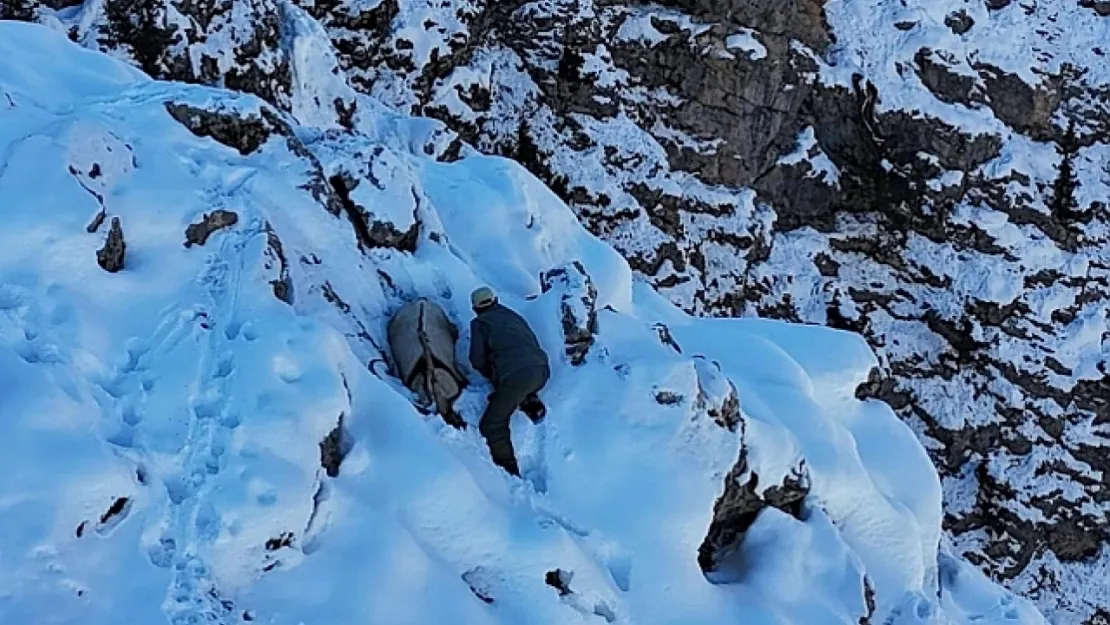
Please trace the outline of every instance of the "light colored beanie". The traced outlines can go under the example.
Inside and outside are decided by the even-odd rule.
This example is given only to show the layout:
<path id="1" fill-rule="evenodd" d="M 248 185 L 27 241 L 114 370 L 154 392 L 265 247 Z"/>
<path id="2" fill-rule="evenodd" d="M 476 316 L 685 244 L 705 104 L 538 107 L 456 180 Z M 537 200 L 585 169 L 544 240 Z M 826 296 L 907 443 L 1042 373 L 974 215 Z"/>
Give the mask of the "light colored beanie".
<path id="1" fill-rule="evenodd" d="M 476 289 L 471 293 L 471 304 L 474 309 L 482 309 L 497 303 L 497 297 L 491 288 L 484 286 Z"/>

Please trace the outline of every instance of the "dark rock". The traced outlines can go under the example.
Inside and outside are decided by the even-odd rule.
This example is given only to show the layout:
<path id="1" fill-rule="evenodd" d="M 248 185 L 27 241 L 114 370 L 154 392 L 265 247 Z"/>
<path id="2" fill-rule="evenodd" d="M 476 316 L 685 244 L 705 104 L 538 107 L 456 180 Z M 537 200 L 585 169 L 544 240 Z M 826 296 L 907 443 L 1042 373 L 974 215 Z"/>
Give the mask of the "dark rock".
<path id="1" fill-rule="evenodd" d="M 349 175 L 337 174 L 329 177 L 329 182 L 354 228 L 360 244 L 368 248 L 390 248 L 411 253 L 416 250 L 420 229 L 420 221 L 414 218 L 414 223 L 405 231 L 398 230 L 394 224 L 381 220 L 372 219 L 368 211 L 351 199 L 350 193 L 360 183 Z"/>
<path id="2" fill-rule="evenodd" d="M 961 9 L 951 13 L 945 18 L 945 25 L 949 27 L 954 34 L 961 35 L 966 34 L 974 25 L 974 19 L 969 15 L 965 9 Z"/>
<path id="3" fill-rule="evenodd" d="M 352 446 L 351 438 L 344 425 L 345 415 L 341 414 L 335 428 L 319 443 L 321 462 L 321 467 L 325 469 L 327 475 L 334 478 L 338 476 L 340 465 Z"/>
<path id="4" fill-rule="evenodd" d="M 218 230 L 235 225 L 239 220 L 236 212 L 218 209 L 209 213 L 204 214 L 199 222 L 189 225 L 185 232 L 185 247 L 189 248 L 193 245 L 204 245 L 211 234 Z"/>
<path id="5" fill-rule="evenodd" d="M 969 318 L 965 317 L 956 322 L 944 319 L 934 310 L 928 308 L 922 318 L 931 330 L 945 339 L 955 351 L 961 362 L 966 362 L 974 352 L 987 347 L 989 343 L 975 339 L 973 335 L 974 324 Z"/>
<path id="6" fill-rule="evenodd" d="M 113 502 L 109 508 L 101 515 L 100 520 L 101 524 L 107 523 L 114 516 L 122 514 L 130 501 L 130 498 L 126 497 L 118 497 Z"/>
<path id="7" fill-rule="evenodd" d="M 662 323 L 657 323 L 652 327 L 655 329 L 660 341 L 672 349 L 678 354 L 682 354 L 682 349 L 672 335 L 668 327 Z"/>
<path id="8" fill-rule="evenodd" d="M 989 10 L 999 10 L 1004 8 L 1010 5 L 1011 0 L 985 0 L 986 5 Z"/>
<path id="9" fill-rule="evenodd" d="M 289 269 L 289 265 L 280 239 L 268 222 L 265 226 L 267 237 L 267 248 L 265 252 L 267 259 L 264 266 L 267 270 L 274 271 L 276 262 L 277 276 L 270 281 L 275 297 L 287 304 L 292 305 L 294 300 L 294 288 Z"/>
<path id="10" fill-rule="evenodd" d="M 738 392 L 731 380 L 727 378 L 721 370 L 719 363 L 710 361 L 699 355 L 694 358 L 698 384 L 697 407 L 705 411 L 721 427 L 735 432 L 741 422 L 741 416 Z"/>
<path id="11" fill-rule="evenodd" d="M 124 261 L 126 250 L 126 245 L 119 217 L 113 217 L 108 235 L 105 244 L 97 253 L 98 264 L 106 271 L 113 273 L 120 271 L 124 266 Z"/>
<path id="12" fill-rule="evenodd" d="M 171 58 L 171 47 L 179 40 L 175 29 L 167 25 L 168 11 L 161 2 L 149 2 L 142 0 L 107 0 L 103 5 L 103 21 L 97 25 L 99 32 L 98 42 L 106 49 L 127 49 L 136 65 L 150 76 L 157 78 L 168 77 L 174 64 Z"/>
<path id="13" fill-rule="evenodd" d="M 1055 523 L 1048 529 L 1047 536 L 1048 546 L 1058 558 L 1065 562 L 1088 561 L 1098 555 L 1106 534 L 1105 528 L 1092 527 L 1078 520 Z"/>
<path id="14" fill-rule="evenodd" d="M 463 573 L 461 577 L 476 597 L 488 604 L 493 604 L 494 600 L 491 585 L 491 574 L 481 565 Z"/>
<path id="15" fill-rule="evenodd" d="M 235 149 L 243 156 L 249 155 L 259 149 L 277 129 L 267 120 L 253 115 L 245 116 L 238 112 L 230 110 L 220 111 L 211 111 L 189 105 L 167 101 L 164 106 L 173 118 L 199 137 L 209 137 L 222 144 Z"/>
<path id="16" fill-rule="evenodd" d="M 939 99 L 948 103 L 970 104 L 973 100 L 976 83 L 974 78 L 951 71 L 944 62 L 936 57 L 936 52 L 928 48 L 921 48 L 915 55 L 914 60 L 918 67 L 917 73 L 923 84 Z"/>
<path id="17" fill-rule="evenodd" d="M 1110 610 L 1102 608 L 1098 608 L 1089 618 L 1082 623 L 1082 625 L 1110 625 Z"/>
<path id="18" fill-rule="evenodd" d="M 1092 9 L 1099 15 L 1103 17 L 1110 17 L 1110 0 L 1080 0 L 1080 6 Z M 1110 615 L 1106 618 L 1110 623 Z"/>
<path id="19" fill-rule="evenodd" d="M 291 532 L 284 532 L 277 537 L 268 539 L 265 544 L 265 549 L 271 552 L 288 547 L 292 547 L 294 538 L 294 534 Z"/>
<path id="20" fill-rule="evenodd" d="M 858 622 L 861 625 L 871 625 L 876 608 L 875 591 L 869 576 L 865 575 L 863 579 L 864 595 L 864 599 L 867 610 L 865 614 L 861 616 Z"/>
<path id="21" fill-rule="evenodd" d="M 583 364 L 598 332 L 598 324 L 596 308 L 597 292 L 592 280 L 581 263 L 577 260 L 541 275 L 541 286 L 544 293 L 557 288 L 560 292 L 560 312 L 567 358 L 572 365 L 577 366 Z"/>
<path id="22" fill-rule="evenodd" d="M 827 277 L 838 277 L 840 266 L 841 265 L 830 256 L 824 253 L 819 253 L 814 258 L 814 263 L 821 275 Z"/>
<path id="23" fill-rule="evenodd" d="M 279 107 L 285 107 L 290 100 L 292 75 L 282 36 L 283 17 L 278 4 L 272 0 L 219 1 L 185 0 L 107 0 L 98 19 L 88 27 L 100 48 L 132 60 L 135 65 L 154 78 L 217 86 L 254 94 Z M 205 52 L 195 59 L 193 45 L 204 42 Z M 214 57 L 222 57 L 234 61 L 223 66 Z"/>
<path id="24" fill-rule="evenodd" d="M 667 391 L 656 391 L 654 397 L 656 402 L 663 405 L 673 405 L 678 404 L 684 401 L 684 397 L 683 396 L 672 391 Z"/>
<path id="25" fill-rule="evenodd" d="M 782 484 L 769 487 L 761 495 L 757 493 L 760 477 L 748 468 L 746 448 L 742 447 L 739 459 L 725 479 L 724 491 L 714 505 L 713 518 L 706 536 L 698 550 L 698 563 L 710 581 L 714 581 L 713 573 L 721 566 L 734 567 L 725 563 L 738 557 L 738 550 L 748 529 L 755 521 L 760 512 L 767 507 L 774 507 L 799 519 L 804 501 L 809 492 L 810 482 L 807 468 L 804 461 L 800 461 L 790 474 L 784 477 Z"/>
<path id="26" fill-rule="evenodd" d="M 569 585 L 573 577 L 573 573 L 560 569 L 557 569 L 546 572 L 545 577 L 545 583 L 557 590 L 560 596 L 566 596 L 573 593 Z"/>
<path id="27" fill-rule="evenodd" d="M 97 533 L 103 536 L 108 534 L 128 517 L 132 506 L 133 500 L 129 497 L 124 496 L 115 498 L 112 503 L 100 516 L 95 529 Z M 79 534 L 83 533 L 84 523 L 78 528 Z"/>
<path id="28" fill-rule="evenodd" d="M 882 374 L 876 367 L 869 372 L 868 380 L 857 387 L 854 397 L 861 399 L 875 398 L 887 403 L 895 410 L 900 410 L 910 405 L 913 399 L 912 395 L 906 392 L 897 390 L 898 384 L 897 379 Z"/>
<path id="29" fill-rule="evenodd" d="M 975 63 L 972 67 L 978 73 L 985 88 L 986 95 L 985 104 L 990 107 L 995 116 L 1011 127 L 1037 140 L 1044 141 L 1060 140 L 1061 133 L 1054 123 L 1053 117 L 1061 103 L 1060 78 L 1046 78 L 1043 85 L 1029 85 L 1018 76 L 986 63 Z"/>
<path id="30" fill-rule="evenodd" d="M 34 21 L 36 16 L 37 0 L 2 0 L 0 3 L 0 19 L 5 20 L 30 21 Z"/>
<path id="31" fill-rule="evenodd" d="M 354 130 L 354 117 L 357 111 L 357 101 L 346 102 L 340 98 L 335 98 L 333 105 L 336 111 L 338 118 L 338 124 L 349 130 Z"/>
<path id="32" fill-rule="evenodd" d="M 334 290 L 330 282 L 325 281 L 321 288 L 321 293 L 325 300 L 332 304 L 337 308 L 344 313 L 351 313 L 351 306 L 339 296 Z"/>
<path id="33" fill-rule="evenodd" d="M 86 228 L 86 232 L 90 233 L 96 233 L 105 220 L 106 218 L 106 211 L 102 208 L 101 208 Z"/>

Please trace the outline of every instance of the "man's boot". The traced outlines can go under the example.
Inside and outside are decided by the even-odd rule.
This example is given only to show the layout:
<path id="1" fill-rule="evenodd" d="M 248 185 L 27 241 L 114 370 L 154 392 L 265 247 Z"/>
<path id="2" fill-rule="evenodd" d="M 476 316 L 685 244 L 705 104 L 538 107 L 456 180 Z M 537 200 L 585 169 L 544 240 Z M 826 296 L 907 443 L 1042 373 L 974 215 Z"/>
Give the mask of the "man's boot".
<path id="1" fill-rule="evenodd" d="M 515 476 L 520 477 L 520 473 L 514 450 L 510 439 L 504 438 L 493 441 L 488 443 L 491 457 L 494 463 L 502 468 L 510 474 Z"/>
<path id="2" fill-rule="evenodd" d="M 512 454 L 506 455 L 503 453 L 491 453 L 493 461 L 511 475 L 518 477 L 521 476 L 517 460 Z"/>

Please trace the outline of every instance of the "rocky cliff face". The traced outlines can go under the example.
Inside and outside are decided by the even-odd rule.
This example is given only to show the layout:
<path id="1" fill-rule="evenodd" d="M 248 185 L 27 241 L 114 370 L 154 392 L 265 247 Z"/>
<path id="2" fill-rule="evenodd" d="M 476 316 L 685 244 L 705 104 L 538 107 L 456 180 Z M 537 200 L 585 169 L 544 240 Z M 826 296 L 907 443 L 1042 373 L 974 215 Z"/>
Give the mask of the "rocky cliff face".
<path id="1" fill-rule="evenodd" d="M 850 329 L 865 334 L 886 365 L 857 394 L 887 401 L 913 425 L 932 452 L 946 485 L 947 529 L 961 552 L 1064 623 L 1110 623 L 1110 459 L 1108 349 L 1110 137 L 1110 12 L 1104 3 L 806 0 L 533 1 L 303 0 L 252 0 L 213 2 L 107 0 L 96 2 L 5 0 L 0 15 L 55 24 L 86 45 L 122 54 L 153 75 L 248 90 L 297 115 L 293 85 L 309 51 L 290 44 L 289 30 L 323 27 L 334 46 L 333 74 L 390 106 L 441 120 L 477 149 L 518 159 L 560 193 L 590 228 L 621 250 L 638 273 L 691 312 L 715 315 L 759 314 Z M 355 113 L 340 89 L 327 107 L 339 127 Z M 458 152 L 457 142 L 443 150 L 445 159 Z"/>

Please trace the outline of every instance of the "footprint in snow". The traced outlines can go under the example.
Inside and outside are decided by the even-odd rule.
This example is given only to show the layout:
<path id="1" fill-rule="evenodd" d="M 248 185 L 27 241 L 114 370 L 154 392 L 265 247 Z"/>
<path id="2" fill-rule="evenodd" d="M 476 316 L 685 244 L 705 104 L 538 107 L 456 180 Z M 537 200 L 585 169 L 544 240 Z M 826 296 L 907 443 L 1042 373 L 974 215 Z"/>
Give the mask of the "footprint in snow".
<path id="1" fill-rule="evenodd" d="M 631 588 L 632 557 L 612 541 L 605 541 L 599 549 L 600 555 L 599 559 L 603 561 L 612 579 L 619 589 L 627 593 Z"/>
<path id="2" fill-rule="evenodd" d="M 548 480 L 548 473 L 545 455 L 546 439 L 546 423 L 533 424 L 528 422 L 525 439 L 520 447 L 523 454 L 519 452 L 522 478 L 531 483 L 537 492 L 543 494 L 547 492 Z"/>
<path id="3" fill-rule="evenodd" d="M 0 311 L 8 311 L 17 309 L 24 305 L 25 299 L 24 293 L 22 289 L 13 285 L 7 284 L 0 284 Z"/>
<path id="4" fill-rule="evenodd" d="M 148 558 L 155 567 L 165 569 L 171 568 L 175 559 L 177 551 L 177 544 L 175 539 L 162 533 L 158 536 L 157 540 L 143 539 L 146 543 L 145 548 Z"/>
<path id="5" fill-rule="evenodd" d="M 145 366 L 141 364 L 141 360 L 149 351 L 150 347 L 148 343 L 137 338 L 132 338 L 128 342 L 125 352 L 126 361 L 118 367 L 118 372 L 122 374 L 128 374 L 145 370 Z"/>

